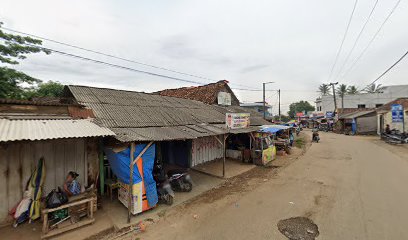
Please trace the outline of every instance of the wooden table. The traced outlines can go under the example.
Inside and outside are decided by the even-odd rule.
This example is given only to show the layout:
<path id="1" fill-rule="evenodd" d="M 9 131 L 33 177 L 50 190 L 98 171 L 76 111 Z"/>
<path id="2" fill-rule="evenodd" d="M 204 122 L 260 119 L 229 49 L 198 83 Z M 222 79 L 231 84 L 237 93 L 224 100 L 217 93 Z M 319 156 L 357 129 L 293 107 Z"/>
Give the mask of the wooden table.
<path id="1" fill-rule="evenodd" d="M 73 200 L 71 200 L 67 203 L 56 208 L 42 210 L 43 225 L 42 230 L 42 234 L 41 238 L 43 239 L 60 234 L 64 232 L 78 228 L 86 225 L 91 224 L 95 221 L 93 214 L 95 209 L 97 198 L 95 194 L 87 194 L 89 195 L 79 196 L 80 197 L 75 196 Z M 49 223 L 48 214 L 59 210 L 76 207 L 78 207 L 81 205 L 86 206 L 86 211 L 87 219 L 83 219 L 78 221 L 79 222 L 74 222 L 66 226 L 62 227 L 57 226 L 55 229 L 50 229 Z"/>

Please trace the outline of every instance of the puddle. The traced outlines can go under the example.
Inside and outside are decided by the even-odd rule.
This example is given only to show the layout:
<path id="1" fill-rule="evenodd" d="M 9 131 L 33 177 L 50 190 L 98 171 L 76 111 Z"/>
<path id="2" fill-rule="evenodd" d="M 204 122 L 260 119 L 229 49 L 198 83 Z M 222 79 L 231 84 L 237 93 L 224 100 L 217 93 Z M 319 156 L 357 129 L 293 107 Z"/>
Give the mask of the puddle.
<path id="1" fill-rule="evenodd" d="M 319 234 L 318 226 L 310 219 L 305 217 L 295 217 L 287 219 L 283 220 L 280 220 L 277 225 L 279 231 L 284 235 L 290 240 L 315 240 L 315 239 Z"/>

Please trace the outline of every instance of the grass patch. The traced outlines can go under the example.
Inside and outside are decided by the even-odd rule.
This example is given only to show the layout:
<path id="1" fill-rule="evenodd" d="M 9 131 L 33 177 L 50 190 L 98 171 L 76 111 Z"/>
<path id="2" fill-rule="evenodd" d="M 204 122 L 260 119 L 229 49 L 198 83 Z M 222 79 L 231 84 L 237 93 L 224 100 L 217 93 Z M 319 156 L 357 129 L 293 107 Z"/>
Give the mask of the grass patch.
<path id="1" fill-rule="evenodd" d="M 296 147 L 301 148 L 303 148 L 305 145 L 305 139 L 303 138 L 299 138 L 295 139 L 295 143 L 294 141 Z"/>

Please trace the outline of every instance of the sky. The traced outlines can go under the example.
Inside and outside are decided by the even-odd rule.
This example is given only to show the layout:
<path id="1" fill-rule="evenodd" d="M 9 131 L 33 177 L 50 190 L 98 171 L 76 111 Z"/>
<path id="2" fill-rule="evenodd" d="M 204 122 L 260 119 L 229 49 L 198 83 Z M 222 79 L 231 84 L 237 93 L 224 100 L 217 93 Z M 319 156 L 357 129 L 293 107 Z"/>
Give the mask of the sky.
<path id="1" fill-rule="evenodd" d="M 345 61 L 376 0 L 358 0 L 348 33 L 331 77 L 330 73 L 345 32 L 355 0 L 264 0 L 252 1 L 230 0 L 215 0 L 197 1 L 193 0 L 151 1 L 107 0 L 67 1 L 44 0 L 30 1 L 2 0 L 0 8 L 0 20 L 5 27 L 148 64 L 200 76 L 208 79 L 196 78 L 107 57 L 46 41 L 42 42 L 45 47 L 122 66 L 202 83 L 207 83 L 225 79 L 229 81 L 231 88 L 262 89 L 262 82 L 275 82 L 267 85 L 266 99 L 274 108 L 273 112 L 277 113 L 277 89 L 281 89 L 282 112 L 286 112 L 290 103 L 305 99 L 314 105 L 313 101 L 318 95 L 317 89 L 320 84 L 332 81 L 364 87 L 372 81 L 403 55 L 407 51 L 408 29 L 408 0 L 402 0 L 363 56 L 352 69 L 348 70 L 376 32 L 398 0 L 379 1 L 369 22 L 349 59 Z M 16 67 L 38 79 L 58 81 L 64 84 L 74 84 L 149 92 L 170 88 L 198 85 L 115 68 L 53 53 L 51 55 L 33 54 Z M 377 82 L 385 85 L 407 84 L 408 73 L 408 57 Z M 233 89 L 241 102 L 262 101 L 262 92 Z"/>

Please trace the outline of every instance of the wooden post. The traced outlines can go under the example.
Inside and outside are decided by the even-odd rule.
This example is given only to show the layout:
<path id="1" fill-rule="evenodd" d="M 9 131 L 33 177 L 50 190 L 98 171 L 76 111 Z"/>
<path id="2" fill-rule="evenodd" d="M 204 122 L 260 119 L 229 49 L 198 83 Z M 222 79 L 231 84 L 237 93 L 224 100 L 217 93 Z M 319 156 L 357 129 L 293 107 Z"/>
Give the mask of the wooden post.
<path id="1" fill-rule="evenodd" d="M 130 152 L 130 160 L 129 158 L 130 164 L 130 173 L 129 186 L 128 195 L 129 193 L 128 200 L 128 217 L 127 222 L 130 223 L 132 211 L 131 212 L 132 206 L 133 188 L 133 172 L 134 167 L 133 160 L 134 159 L 135 143 L 133 142 L 131 143 Z"/>
<path id="2" fill-rule="evenodd" d="M 102 196 L 103 196 L 105 192 L 104 191 L 105 184 L 104 167 L 103 147 L 103 145 L 102 140 L 99 140 L 99 160 L 99 174 L 100 188 L 100 192 Z M 96 182 L 95 184 L 97 184 Z"/>
<path id="3" fill-rule="evenodd" d="M 128 212 L 128 223 L 130 223 L 131 213 L 131 206 L 132 206 L 131 202 L 133 194 L 133 173 L 134 165 L 142 156 L 149 148 L 154 142 L 152 140 L 139 154 L 134 160 L 135 144 L 133 141 L 131 144 L 130 163 L 130 178 L 129 185 Z"/>
<path id="4" fill-rule="evenodd" d="M 226 139 L 228 135 L 223 134 L 223 173 L 222 175 L 225 179 L 225 171 L 226 155 Z"/>

